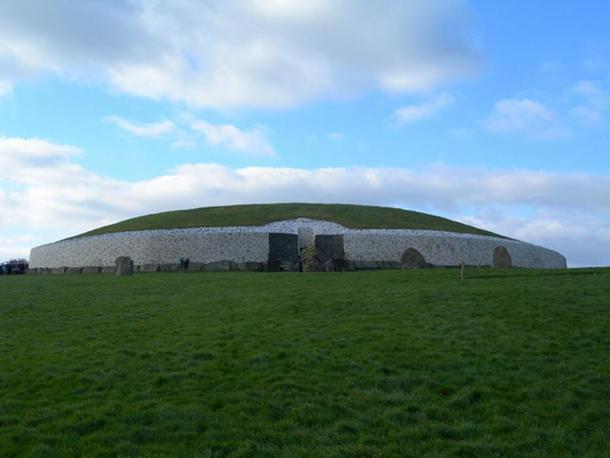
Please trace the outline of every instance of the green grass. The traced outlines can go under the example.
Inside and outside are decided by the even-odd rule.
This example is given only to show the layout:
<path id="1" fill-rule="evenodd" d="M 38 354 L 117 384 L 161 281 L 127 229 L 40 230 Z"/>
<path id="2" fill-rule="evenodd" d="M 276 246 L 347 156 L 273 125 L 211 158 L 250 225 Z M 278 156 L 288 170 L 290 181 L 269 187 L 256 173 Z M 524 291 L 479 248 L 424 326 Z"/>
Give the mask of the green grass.
<path id="1" fill-rule="evenodd" d="M 354 229 L 370 228 L 425 229 L 498 236 L 493 233 L 437 216 L 394 208 L 356 205 L 332 204 L 285 203 L 279 204 L 242 205 L 200 208 L 196 209 L 166 212 L 138 217 L 96 229 L 78 236 L 85 236 L 116 232 L 152 229 L 261 225 L 276 221 L 302 217 L 332 221 Z"/>
<path id="2" fill-rule="evenodd" d="M 540 271 L 466 269 L 466 282 L 460 283 L 457 269 L 436 269 L 425 271 L 385 271 L 307 274 L 289 273 L 254 273 L 142 274 L 127 278 L 99 275 L 0 277 L 0 456 L 342 456 L 610 456 L 610 270 Z"/>

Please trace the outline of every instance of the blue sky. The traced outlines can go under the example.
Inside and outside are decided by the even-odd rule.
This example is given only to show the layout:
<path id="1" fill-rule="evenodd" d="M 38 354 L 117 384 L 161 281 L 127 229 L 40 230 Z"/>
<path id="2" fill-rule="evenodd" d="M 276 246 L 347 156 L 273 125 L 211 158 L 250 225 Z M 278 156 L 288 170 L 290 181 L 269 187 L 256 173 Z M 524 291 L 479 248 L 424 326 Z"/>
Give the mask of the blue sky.
<path id="1" fill-rule="evenodd" d="M 439 214 L 562 251 L 572 266 L 610 264 L 610 36 L 607 27 L 610 5 L 601 1 L 383 1 L 373 7 L 370 2 L 339 0 L 300 2 L 280 0 L 180 1 L 163 4 L 150 1 L 7 1 L 0 17 L 0 258 L 28 255 L 30 247 L 131 216 L 170 209 L 247 202 L 302 201 L 348 202 L 398 206 Z"/>

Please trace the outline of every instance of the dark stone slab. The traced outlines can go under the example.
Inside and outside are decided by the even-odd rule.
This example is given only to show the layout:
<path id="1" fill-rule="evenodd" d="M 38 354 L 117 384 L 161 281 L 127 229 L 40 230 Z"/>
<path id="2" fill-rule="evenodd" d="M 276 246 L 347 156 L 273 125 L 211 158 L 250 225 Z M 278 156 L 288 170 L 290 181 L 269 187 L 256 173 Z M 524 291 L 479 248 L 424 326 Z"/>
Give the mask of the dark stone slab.
<path id="1" fill-rule="evenodd" d="M 232 261 L 225 260 L 221 261 L 218 261 L 204 264 L 202 270 L 207 271 L 225 271 L 238 270 L 234 267 L 234 263 Z"/>
<path id="2" fill-rule="evenodd" d="M 373 270 L 378 268 L 377 262 L 373 261 L 352 261 L 351 265 L 354 271 L 355 270 Z"/>
<path id="3" fill-rule="evenodd" d="M 316 255 L 322 264 L 329 260 L 340 260 L 345 259 L 344 244 L 343 235 L 321 235 L 316 235 L 315 240 Z"/>
<path id="4" fill-rule="evenodd" d="M 115 270 L 115 266 L 103 266 L 101 270 L 101 273 L 115 273 L 116 269 Z"/>
<path id="5" fill-rule="evenodd" d="M 382 269 L 401 269 L 402 265 L 400 262 L 392 261 L 380 261 L 379 268 Z M 426 266 L 429 267 L 428 263 Z"/>
<path id="6" fill-rule="evenodd" d="M 52 268 L 51 271 L 52 274 L 62 274 L 66 273 L 67 268 L 63 267 L 58 267 L 60 268 Z"/>
<path id="7" fill-rule="evenodd" d="M 493 254 L 493 258 L 492 267 L 495 268 L 508 268 L 512 267 L 512 260 L 511 256 L 506 247 L 502 246 L 497 246 L 494 250 Z"/>
<path id="8" fill-rule="evenodd" d="M 78 274 L 82 273 L 82 268 L 80 267 L 71 267 L 66 269 L 66 273 L 73 274 Z"/>
<path id="9" fill-rule="evenodd" d="M 281 272 L 281 261 L 279 260 L 269 260 L 266 265 L 265 271 L 269 272 Z"/>
<path id="10" fill-rule="evenodd" d="M 298 237 L 296 234 L 274 233 L 269 233 L 269 249 L 268 264 L 272 264 L 274 268 L 279 261 L 280 265 L 288 262 L 292 265 L 298 265 L 299 260 L 298 241 Z"/>
<path id="11" fill-rule="evenodd" d="M 102 268 L 98 266 L 87 266 L 82 268 L 82 272 L 80 273 L 87 274 L 94 274 L 101 273 L 101 270 Z"/>
<path id="12" fill-rule="evenodd" d="M 250 271 L 254 271 L 259 272 L 264 271 L 264 263 L 258 262 L 246 262 L 242 264 L 240 264 L 240 270 Z"/>
<path id="13" fill-rule="evenodd" d="M 146 273 L 153 272 L 158 272 L 160 267 L 156 264 L 145 264 L 139 266 L 138 272 Z"/>
<path id="14" fill-rule="evenodd" d="M 401 263 L 402 269 L 422 269 L 427 267 L 426 261 L 422 254 L 417 250 L 413 248 L 409 248 L 401 255 Z"/>
<path id="15" fill-rule="evenodd" d="M 349 270 L 349 264 L 347 260 L 343 259 L 330 259 L 325 262 L 323 266 L 325 272 L 344 272 Z"/>
<path id="16" fill-rule="evenodd" d="M 203 263 L 194 262 L 190 262 L 187 269 L 185 270 L 188 272 L 197 272 L 202 270 L 204 265 Z"/>
<path id="17" fill-rule="evenodd" d="M 160 264 L 158 267 L 160 272 L 176 272 L 180 269 L 180 265 L 178 264 L 173 263 L 169 263 L 167 264 Z"/>

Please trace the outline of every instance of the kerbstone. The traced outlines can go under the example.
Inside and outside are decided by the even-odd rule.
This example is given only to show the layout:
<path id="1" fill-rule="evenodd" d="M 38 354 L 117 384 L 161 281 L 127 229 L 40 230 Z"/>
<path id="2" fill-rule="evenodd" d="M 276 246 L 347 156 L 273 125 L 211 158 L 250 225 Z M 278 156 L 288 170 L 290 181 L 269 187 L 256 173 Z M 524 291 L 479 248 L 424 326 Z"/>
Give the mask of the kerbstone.
<path id="1" fill-rule="evenodd" d="M 511 256 L 506 247 L 502 246 L 497 246 L 494 250 L 493 255 L 492 268 L 508 268 L 512 267 L 512 260 Z"/>
<path id="2" fill-rule="evenodd" d="M 134 271 L 134 265 L 133 261 L 130 257 L 126 256 L 121 256 L 116 258 L 115 264 L 116 270 L 116 276 L 129 276 L 133 275 Z"/>
<path id="3" fill-rule="evenodd" d="M 159 265 L 155 264 L 143 264 L 145 265 L 140 265 L 138 271 L 143 273 L 158 272 L 159 270 Z"/>
<path id="4" fill-rule="evenodd" d="M 101 267 L 99 266 L 86 266 L 82 268 L 82 273 L 85 274 L 94 274 L 101 273 Z"/>
<path id="5" fill-rule="evenodd" d="M 426 261 L 422 254 L 417 250 L 413 248 L 408 248 L 401 257 L 401 264 L 403 269 L 424 269 L 427 265 Z"/>

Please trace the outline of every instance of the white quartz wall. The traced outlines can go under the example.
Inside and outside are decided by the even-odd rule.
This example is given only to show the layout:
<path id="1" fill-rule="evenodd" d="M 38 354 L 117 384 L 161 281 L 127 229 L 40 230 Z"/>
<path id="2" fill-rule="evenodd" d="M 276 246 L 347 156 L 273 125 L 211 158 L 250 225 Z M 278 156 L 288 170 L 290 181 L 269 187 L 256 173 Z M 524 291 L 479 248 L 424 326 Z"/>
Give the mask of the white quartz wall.
<path id="1" fill-rule="evenodd" d="M 566 268 L 566 259 L 557 252 L 522 242 L 494 237 L 425 230 L 383 229 L 353 230 L 332 222 L 299 218 L 294 220 L 281 221 L 262 226 L 255 226 L 138 231 L 109 234 L 66 240 L 34 248 L 31 253 L 30 268 L 82 267 L 87 266 L 113 266 L 117 256 L 130 256 L 136 265 L 175 264 L 183 257 L 197 263 L 211 263 L 221 261 L 232 261 L 238 263 L 267 261 L 269 250 L 268 233 L 273 232 L 299 234 L 304 238 L 299 245 L 310 245 L 313 234 L 343 234 L 346 257 L 351 261 L 388 261 L 399 262 L 403 251 L 411 247 L 417 249 L 429 263 L 441 266 L 453 266 L 463 262 L 467 265 L 491 266 L 494 248 L 502 244 L 510 253 L 514 267 L 547 268 Z"/>
<path id="2" fill-rule="evenodd" d="M 352 261 L 399 261 L 406 248 L 414 248 L 420 252 L 428 263 L 440 266 L 457 266 L 463 261 L 465 265 L 478 266 L 491 266 L 494 249 L 500 245 L 506 247 L 511 256 L 513 267 L 536 268 L 566 268 L 566 259 L 557 252 L 522 242 L 493 237 L 428 231 L 391 231 L 379 232 L 365 231 L 357 232 L 353 231 L 343 235 L 346 257 Z"/>
<path id="3" fill-rule="evenodd" d="M 72 239 L 41 246 L 33 249 L 30 258 L 30 268 L 43 268 L 97 266 L 113 266 L 117 256 L 130 256 L 136 265 L 157 264 L 177 264 L 180 257 L 189 258 L 190 262 L 209 263 L 228 260 L 240 263 L 245 262 L 267 262 L 269 249 L 268 234 L 259 232 L 202 232 L 182 230 L 174 231 L 152 231 L 128 232 Z"/>

